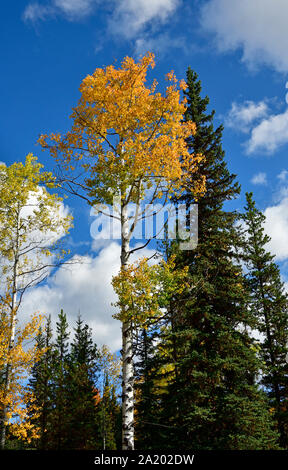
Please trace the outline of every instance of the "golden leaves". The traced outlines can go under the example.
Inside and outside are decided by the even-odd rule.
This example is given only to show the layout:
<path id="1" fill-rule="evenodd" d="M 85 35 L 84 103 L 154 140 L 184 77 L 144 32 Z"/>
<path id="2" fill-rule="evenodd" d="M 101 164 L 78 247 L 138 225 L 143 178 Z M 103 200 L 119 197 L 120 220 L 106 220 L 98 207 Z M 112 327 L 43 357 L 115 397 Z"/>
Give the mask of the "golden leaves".
<path id="1" fill-rule="evenodd" d="M 112 188 L 115 193 L 119 193 L 120 187 L 122 192 L 140 178 L 144 181 L 152 177 L 161 178 L 168 183 L 171 192 L 176 192 L 184 185 L 185 181 L 196 169 L 201 157 L 190 154 L 186 142 L 187 137 L 195 133 L 196 127 L 194 123 L 182 121 L 187 106 L 185 98 L 181 100 L 180 93 L 187 86 L 182 79 L 179 83 L 173 71 L 165 75 L 169 83 L 164 94 L 156 91 L 157 81 L 153 81 L 151 86 L 146 85 L 148 69 L 155 67 L 154 54 L 149 52 L 138 62 L 126 56 L 118 69 L 111 65 L 105 68 L 98 68 L 84 79 L 80 87 L 81 97 L 71 116 L 73 120 L 72 129 L 60 138 L 60 134 L 42 135 L 38 141 L 43 148 L 49 147 L 51 155 L 68 170 L 76 168 L 71 162 L 83 160 L 82 164 L 88 174 L 86 182 L 92 187 L 91 196 L 96 201 L 105 202 L 105 196 L 109 197 Z M 195 181 L 194 193 L 197 193 L 199 183 Z M 198 190 L 202 192 L 203 186 Z"/>
<path id="2" fill-rule="evenodd" d="M 103 379 L 108 378 L 110 390 L 115 387 L 120 385 L 119 380 L 120 375 L 121 371 L 121 360 L 116 354 L 111 352 L 109 348 L 104 344 L 99 351 L 99 364 L 100 368 L 103 372 Z M 102 384 L 103 389 L 104 384 Z"/>
<path id="3" fill-rule="evenodd" d="M 0 409 L 7 408 L 6 421 L 6 425 L 13 416 L 13 421 L 9 427 L 10 432 L 14 435 L 29 442 L 38 437 L 38 429 L 29 421 L 29 416 L 32 411 L 35 417 L 38 411 L 35 403 L 35 399 L 29 390 L 26 385 L 32 366 L 37 362 L 45 351 L 44 349 L 40 351 L 33 343 L 40 329 L 43 318 L 41 315 L 33 315 L 30 321 L 20 327 L 17 326 L 13 348 L 10 347 L 11 329 L 11 317 L 15 313 L 7 310 L 7 306 L 9 302 L 9 293 L 6 297 L 1 299 L 0 306 L 0 368 L 3 372 L 9 364 L 9 383 L 7 388 L 5 381 L 1 381 L 0 386 Z"/>

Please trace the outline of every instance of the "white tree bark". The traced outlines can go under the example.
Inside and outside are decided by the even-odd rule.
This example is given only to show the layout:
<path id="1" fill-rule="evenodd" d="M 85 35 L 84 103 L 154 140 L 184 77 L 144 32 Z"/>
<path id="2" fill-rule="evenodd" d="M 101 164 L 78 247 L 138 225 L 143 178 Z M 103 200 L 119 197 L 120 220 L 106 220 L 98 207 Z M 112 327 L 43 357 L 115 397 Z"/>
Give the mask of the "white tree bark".
<path id="1" fill-rule="evenodd" d="M 11 310 L 12 311 L 11 318 L 11 325 L 9 347 L 9 354 L 13 347 L 14 347 L 15 335 L 16 315 L 15 311 L 16 305 L 16 291 L 13 295 Z M 2 451 L 5 448 L 6 436 L 7 411 L 7 407 L 4 407 L 2 411 L 1 424 L 1 430 L 0 447 Z M 10 382 L 10 378 L 11 366 L 10 362 L 7 362 L 5 374 L 4 383 L 5 394 L 7 394 L 9 390 Z"/>
<path id="2" fill-rule="evenodd" d="M 130 321 L 124 321 L 122 325 L 122 373 L 123 377 L 122 388 L 122 450 L 134 450 L 134 378 L 133 355 L 132 344 L 133 346 L 133 336 L 132 325 Z M 121 253 L 121 267 L 125 269 L 128 265 L 129 253 L 129 229 L 127 209 L 126 203 L 121 204 L 121 236 L 122 240 Z"/>

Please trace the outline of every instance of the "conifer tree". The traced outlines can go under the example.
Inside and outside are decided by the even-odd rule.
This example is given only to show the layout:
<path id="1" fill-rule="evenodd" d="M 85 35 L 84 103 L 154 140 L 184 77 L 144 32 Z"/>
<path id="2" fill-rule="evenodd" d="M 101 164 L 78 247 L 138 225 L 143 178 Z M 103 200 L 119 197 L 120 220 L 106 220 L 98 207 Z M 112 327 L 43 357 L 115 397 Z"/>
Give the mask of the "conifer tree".
<path id="1" fill-rule="evenodd" d="M 39 412 L 36 418 L 31 415 L 31 420 L 36 423 L 40 430 L 40 438 L 35 443 L 36 446 L 42 450 L 46 450 L 49 446 L 49 439 L 51 431 L 51 419 L 53 407 L 52 396 L 52 390 L 53 364 L 52 359 L 53 355 L 52 348 L 52 337 L 51 316 L 48 316 L 46 323 L 44 332 L 40 331 L 36 339 L 38 349 L 44 351 L 39 361 L 34 364 L 29 382 L 29 387 L 35 397 Z"/>
<path id="2" fill-rule="evenodd" d="M 281 447 L 287 448 L 288 444 L 288 354 L 288 299 L 280 274 L 279 268 L 274 261 L 274 256 L 268 251 L 267 244 L 271 238 L 264 232 L 265 215 L 256 207 L 252 193 L 246 193 L 246 204 L 244 218 L 246 230 L 246 235 L 244 256 L 247 262 L 247 285 L 250 293 L 249 300 L 249 307 L 255 319 L 255 325 L 263 339 L 261 343 L 261 358 L 264 363 L 262 374 L 262 383 L 267 390 L 271 407 L 275 409 L 275 415 L 280 436 L 280 443 Z"/>
<path id="3" fill-rule="evenodd" d="M 51 444 L 55 450 L 60 450 L 66 448 L 68 436 L 67 428 L 68 416 L 68 402 L 69 396 L 67 388 L 68 365 L 69 361 L 69 336 L 67 318 L 65 313 L 61 309 L 56 326 L 56 340 L 53 349 L 53 400 L 55 408 L 54 407 L 52 418 L 52 427 Z"/>
<path id="4" fill-rule="evenodd" d="M 224 208 L 224 203 L 236 197 L 241 192 L 234 175 L 229 172 L 225 160 L 221 142 L 223 126 L 214 129 L 213 119 L 215 112 L 207 113 L 208 98 L 201 98 L 201 85 L 196 73 L 189 69 L 187 73 L 188 88 L 185 93 L 188 100 L 188 106 L 185 116 L 186 121 L 190 120 L 196 123 L 197 132 L 187 140 L 191 152 L 203 154 L 206 158 L 200 162 L 199 169 L 192 178 L 206 176 L 206 191 L 198 202 L 199 230 L 199 239 L 197 248 L 192 251 L 178 252 L 178 266 L 189 264 L 189 287 L 184 294 L 175 298 L 172 311 L 173 321 L 172 335 L 174 345 L 177 349 L 177 377 L 169 387 L 170 392 L 166 397 L 178 396 L 181 403 L 180 414 L 175 401 L 168 399 L 163 419 L 175 429 L 166 441 L 171 442 L 176 441 L 185 448 L 188 443 L 197 449 L 261 449 L 274 447 L 276 437 L 271 425 L 267 404 L 255 381 L 259 366 L 254 349 L 253 341 L 243 329 L 243 325 L 249 324 L 250 319 L 246 307 L 242 271 L 235 258 L 235 252 L 233 248 L 241 243 L 240 234 L 235 226 L 237 214 Z M 188 185 L 183 200 L 189 204 L 197 202 L 193 190 Z"/>
<path id="5" fill-rule="evenodd" d="M 119 361 L 104 345 L 100 352 L 92 337 L 92 331 L 79 315 L 74 332 L 73 342 L 69 345 L 69 327 L 65 313 L 61 310 L 56 324 L 57 334 L 53 343 L 52 339 L 51 318 L 48 318 L 44 333 L 40 332 L 37 338 L 38 349 L 42 351 L 41 359 L 36 362 L 33 368 L 29 384 L 29 389 L 36 397 L 37 415 L 30 414 L 31 423 L 40 429 L 40 439 L 35 440 L 34 444 L 36 448 L 48 450 L 66 450 L 111 449 L 121 448 L 121 408 L 116 395 L 117 383 L 116 376 L 120 371 Z M 104 383 L 101 387 L 100 372 L 104 369 Z"/>
<path id="6" fill-rule="evenodd" d="M 160 367 L 158 354 L 155 351 L 155 344 L 159 337 L 159 332 L 155 331 L 155 328 L 144 328 L 137 338 L 137 343 L 135 340 L 135 353 L 138 360 L 135 365 L 136 388 L 136 448 L 148 450 L 156 446 L 159 441 L 159 432 L 161 432 L 161 422 L 159 427 L 160 407 L 158 389 L 154 386 L 157 379 L 157 373 Z"/>
<path id="7" fill-rule="evenodd" d="M 97 347 L 93 342 L 91 329 L 83 321 L 79 315 L 77 321 L 69 359 L 69 369 L 67 386 L 69 398 L 69 448 L 74 449 L 89 449 L 98 448 L 100 441 L 100 424 L 97 420 L 97 406 L 96 395 L 97 393 L 96 384 L 99 371 L 99 353 Z"/>

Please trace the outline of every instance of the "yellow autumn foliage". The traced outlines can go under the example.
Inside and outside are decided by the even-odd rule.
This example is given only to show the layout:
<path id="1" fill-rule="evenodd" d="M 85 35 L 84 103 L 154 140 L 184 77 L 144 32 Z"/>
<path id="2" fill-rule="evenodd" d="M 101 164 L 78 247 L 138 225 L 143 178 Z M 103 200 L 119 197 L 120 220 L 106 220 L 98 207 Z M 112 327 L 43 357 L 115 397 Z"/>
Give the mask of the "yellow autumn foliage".
<path id="1" fill-rule="evenodd" d="M 178 81 L 173 71 L 166 75 L 167 85 L 164 95 L 156 90 L 157 84 L 155 80 L 150 86 L 146 85 L 148 68 L 155 66 L 154 55 L 149 52 L 138 62 L 126 56 L 118 69 L 111 65 L 104 68 L 98 68 L 84 79 L 80 87 L 81 97 L 71 116 L 73 122 L 71 130 L 62 135 L 54 133 L 41 135 L 38 142 L 44 149 L 49 148 L 52 156 L 67 170 L 74 170 L 79 163 L 88 173 L 85 183 L 92 203 L 111 203 L 111 189 L 113 195 L 126 195 L 128 189 L 141 182 L 144 189 L 151 186 L 154 178 L 163 179 L 171 192 L 175 193 L 180 190 L 187 178 L 195 171 L 203 156 L 190 154 L 185 140 L 197 131 L 195 125 L 192 121 L 184 122 L 183 118 L 186 108 L 186 98 L 181 99 L 181 91 L 187 86 L 183 80 Z M 203 193 L 205 182 L 204 178 L 195 184 L 194 193 Z"/>
<path id="2" fill-rule="evenodd" d="M 4 381 L 0 381 L 0 413 L 3 414 L 3 410 L 6 410 L 6 420 L 5 425 L 9 424 L 9 432 L 15 436 L 28 442 L 39 437 L 39 430 L 30 420 L 30 415 L 37 416 L 38 410 L 35 404 L 35 398 L 27 386 L 27 380 L 33 366 L 39 359 L 43 352 L 38 349 L 34 341 L 40 329 L 43 319 L 41 315 L 33 315 L 30 320 L 23 325 L 17 325 L 13 347 L 9 347 L 11 332 L 11 317 L 12 313 L 7 306 L 7 302 L 9 302 L 9 295 L 1 298 L 0 307 L 0 370 L 4 372 L 4 376 L 8 364 L 9 370 L 9 384 L 7 389 Z"/>

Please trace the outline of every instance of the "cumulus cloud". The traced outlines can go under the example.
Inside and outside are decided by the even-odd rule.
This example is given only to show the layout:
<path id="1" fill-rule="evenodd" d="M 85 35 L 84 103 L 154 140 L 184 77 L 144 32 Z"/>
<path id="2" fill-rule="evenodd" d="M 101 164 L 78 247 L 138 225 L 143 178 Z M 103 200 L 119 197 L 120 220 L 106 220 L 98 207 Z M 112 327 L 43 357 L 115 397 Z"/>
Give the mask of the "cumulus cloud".
<path id="1" fill-rule="evenodd" d="M 253 129 L 251 133 L 251 137 L 247 143 L 247 153 L 250 154 L 257 152 L 262 152 L 272 154 L 276 152 L 280 148 L 284 145 L 288 143 L 288 110 L 284 111 L 286 112 L 280 114 L 272 115 L 263 120 L 257 125 Z"/>
<path id="2" fill-rule="evenodd" d="M 38 241 L 43 246 L 50 246 L 66 235 L 63 225 L 63 220 L 69 216 L 70 212 L 69 206 L 64 204 L 61 200 L 57 202 L 53 208 L 53 212 L 50 208 L 49 216 L 52 223 L 53 222 L 54 226 L 53 230 L 40 231 L 38 228 L 30 230 L 27 242 L 26 243 L 28 247 L 31 242 L 37 243 Z M 38 191 L 30 192 L 26 205 L 22 207 L 20 214 L 21 218 L 26 221 L 31 216 L 35 217 L 35 215 L 41 206 L 41 201 L 45 200 L 46 194 L 42 187 L 38 187 Z M 25 246 L 21 247 L 24 251 Z"/>
<path id="3" fill-rule="evenodd" d="M 23 17 L 24 21 L 34 23 L 38 21 L 42 21 L 54 15 L 54 10 L 50 5 L 48 6 L 42 5 L 36 2 L 35 3 L 31 3 L 27 5 L 23 13 Z"/>
<path id="4" fill-rule="evenodd" d="M 265 233 L 272 239 L 266 244 L 266 249 L 270 251 L 272 255 L 275 255 L 275 260 L 279 262 L 283 262 L 287 263 L 288 257 L 288 186 L 284 184 L 277 189 L 277 193 L 273 196 L 273 201 L 266 209 L 262 211 L 265 217 L 264 228 Z M 241 223 L 242 227 L 245 231 L 248 226 L 244 223 Z"/>
<path id="5" fill-rule="evenodd" d="M 148 24 L 163 23 L 175 12 L 180 3 L 180 0 L 121 0 L 116 3 L 116 7 L 110 22 L 110 28 L 113 32 L 120 33 L 129 38 L 134 37 L 137 33 L 145 28 Z"/>
<path id="6" fill-rule="evenodd" d="M 182 0 L 108 0 L 105 2 L 102 0 L 51 0 L 47 4 L 36 2 L 29 3 L 26 7 L 23 14 L 23 20 L 33 22 L 47 19 L 48 17 L 61 15 L 72 21 L 77 21 L 82 18 L 95 13 L 98 7 L 102 8 L 107 5 L 111 11 L 109 22 L 108 20 L 110 30 L 114 33 L 123 35 L 127 38 L 133 38 L 148 25 L 163 24 L 175 11 Z"/>
<path id="7" fill-rule="evenodd" d="M 44 229 L 37 224 L 38 217 L 37 213 L 40 209 L 42 203 L 47 201 L 46 196 L 42 187 L 38 187 L 37 191 L 30 192 L 27 202 L 20 210 L 20 217 L 22 222 L 23 232 L 20 236 L 19 245 L 19 253 L 18 266 L 19 272 L 18 287 L 19 291 L 28 286 L 32 287 L 38 284 L 50 274 L 54 266 L 59 265 L 60 261 L 57 256 L 61 248 L 58 244 L 66 234 L 63 224 L 70 214 L 70 209 L 61 201 L 55 202 L 55 205 L 50 207 L 49 212 L 49 220 L 53 226 L 48 229 L 48 225 Z M 0 257 L 0 291 L 6 288 L 8 279 L 13 275 L 13 260 Z M 13 244 L 13 233 L 7 235 L 6 244 Z M 45 251 L 47 248 L 51 253 L 49 256 Z M 0 230 L 4 228 L 0 225 Z M 6 222 L 3 222 L 4 227 Z M 25 233 L 25 238 L 22 234 Z M 31 217 L 33 222 L 31 224 Z"/>
<path id="8" fill-rule="evenodd" d="M 276 255 L 276 260 L 282 261 L 288 258 L 288 197 L 286 193 L 281 201 L 277 204 L 266 208 L 264 212 L 265 218 L 266 216 L 265 229 L 266 233 L 272 238 L 267 247 L 271 252 L 271 253 Z"/>
<path id="9" fill-rule="evenodd" d="M 262 172 L 258 172 L 260 173 L 255 174 L 251 180 L 252 183 L 256 185 L 267 185 L 267 177 L 266 173 Z"/>
<path id="10" fill-rule="evenodd" d="M 244 101 L 246 102 L 240 103 L 233 102 L 230 110 L 225 120 L 225 124 L 226 126 L 237 130 L 241 132 L 249 132 L 252 126 L 257 121 L 267 116 L 268 112 L 268 106 L 265 100 L 258 102 L 256 102 L 249 100 Z"/>
<path id="11" fill-rule="evenodd" d="M 84 320 L 92 329 L 94 339 L 99 346 L 106 344 L 114 351 L 118 350 L 121 346 L 121 339 L 120 322 L 112 318 L 115 308 L 110 304 L 117 300 L 111 284 L 112 276 L 116 275 L 120 267 L 120 245 L 113 241 L 107 246 L 102 248 L 96 256 L 75 256 L 74 259 L 77 263 L 59 269 L 54 277 L 50 279 L 46 285 L 35 288 L 28 292 L 23 300 L 20 312 L 21 318 L 25 318 L 33 312 L 39 312 L 47 315 L 51 314 L 53 324 L 55 324 L 59 313 L 62 307 L 66 314 L 70 325 L 74 325 L 79 312 Z M 155 252 L 145 249 L 141 251 L 141 256 L 150 256 Z"/>
<path id="12" fill-rule="evenodd" d="M 287 23 L 288 13 L 288 4 L 286 0 L 243 0 L 239 1 L 223 0 L 210 0 L 203 5 L 201 12 L 201 24 L 204 31 L 212 33 L 215 37 L 218 50 L 224 52 L 238 49 L 242 49 L 242 59 L 249 67 L 253 67 L 261 65 L 268 65 L 280 72 L 288 72 L 288 51 L 287 47 L 288 35 Z"/>
<path id="13" fill-rule="evenodd" d="M 36 2 L 29 3 L 26 7 L 23 13 L 23 17 L 24 21 L 34 23 L 38 21 L 43 21 L 54 16 L 60 15 L 64 15 L 68 19 L 73 21 L 83 17 L 87 16 L 93 12 L 93 8 L 98 2 L 98 0 L 51 0 L 49 4 L 44 4 Z"/>
<path id="14" fill-rule="evenodd" d="M 281 113 L 273 114 L 267 99 L 263 99 L 262 101 L 256 102 L 249 100 L 239 103 L 233 102 L 224 122 L 226 126 L 239 132 L 250 134 L 248 139 L 244 145 L 247 154 L 259 153 L 272 154 L 288 143 L 288 109 Z"/>
<path id="15" fill-rule="evenodd" d="M 32 2 L 27 5 L 22 16 L 23 20 L 27 23 L 37 24 L 38 22 L 59 17 L 64 18 L 69 21 L 76 22 L 96 14 L 99 9 L 104 10 L 109 13 L 106 17 L 106 31 L 115 38 L 121 37 L 127 40 L 135 40 L 134 52 L 137 57 L 145 54 L 149 50 L 161 55 L 172 49 L 181 49 L 182 51 L 186 49 L 186 43 L 183 37 L 171 37 L 167 32 L 158 34 L 160 26 L 168 22 L 173 16 L 183 0 L 105 0 L 62 0 L 48 0 L 48 4 L 43 2 Z M 95 52 L 102 48 L 102 46 L 97 45 Z"/>
<path id="16" fill-rule="evenodd" d="M 93 258 L 89 256 L 77 257 L 78 263 L 70 266 L 59 269 L 55 276 L 48 281 L 47 285 L 36 288 L 27 293 L 23 301 L 21 308 L 21 315 L 30 314 L 37 311 L 46 315 L 51 315 L 53 324 L 55 324 L 58 315 L 62 307 L 67 316 L 70 324 L 76 321 L 78 314 L 81 313 L 83 319 L 93 330 L 93 334 L 95 341 L 100 344 L 108 344 L 114 351 L 120 348 L 120 323 L 112 318 L 113 310 L 111 303 L 116 300 L 111 283 L 112 276 L 116 274 L 119 268 L 119 245 L 113 242 L 110 246 L 102 250 L 97 257 Z"/>
<path id="17" fill-rule="evenodd" d="M 171 37 L 166 32 L 155 37 L 151 37 L 144 35 L 135 40 L 135 48 L 134 50 L 136 55 L 139 56 L 144 55 L 148 51 L 152 51 L 157 54 L 163 55 L 172 48 L 175 49 L 181 49 L 181 52 L 185 51 L 186 47 L 186 40 L 182 37 Z"/>
<path id="18" fill-rule="evenodd" d="M 280 181 L 282 183 L 287 181 L 288 173 L 288 171 L 284 169 L 284 170 L 281 171 L 277 176 L 277 177 Z"/>
<path id="19" fill-rule="evenodd" d="M 65 14 L 68 16 L 72 16 L 72 17 L 80 15 L 85 16 L 90 14 L 93 10 L 93 7 L 99 2 L 96 0 L 53 0 L 54 5 Z"/>

